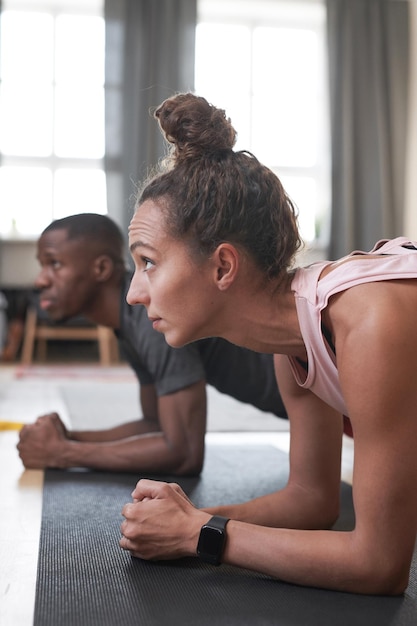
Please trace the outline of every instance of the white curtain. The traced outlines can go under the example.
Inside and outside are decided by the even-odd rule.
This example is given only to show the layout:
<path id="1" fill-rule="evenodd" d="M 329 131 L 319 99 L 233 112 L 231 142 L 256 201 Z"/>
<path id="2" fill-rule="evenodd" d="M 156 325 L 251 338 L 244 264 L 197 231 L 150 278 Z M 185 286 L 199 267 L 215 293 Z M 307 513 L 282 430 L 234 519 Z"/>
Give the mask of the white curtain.
<path id="1" fill-rule="evenodd" d="M 407 152 L 406 183 L 406 210 L 404 234 L 417 241 L 417 178 L 416 174 L 417 170 L 417 2 L 415 1 L 410 4 L 410 23 L 411 43 L 410 58 L 411 56 L 410 77 L 409 121 Z"/>
<path id="2" fill-rule="evenodd" d="M 408 118 L 409 62 L 409 2 L 405 0 L 327 0 L 332 151 L 332 213 L 329 258 L 337 258 L 354 249 L 368 249 L 380 238 L 393 237 L 404 234 L 406 150 Z"/>

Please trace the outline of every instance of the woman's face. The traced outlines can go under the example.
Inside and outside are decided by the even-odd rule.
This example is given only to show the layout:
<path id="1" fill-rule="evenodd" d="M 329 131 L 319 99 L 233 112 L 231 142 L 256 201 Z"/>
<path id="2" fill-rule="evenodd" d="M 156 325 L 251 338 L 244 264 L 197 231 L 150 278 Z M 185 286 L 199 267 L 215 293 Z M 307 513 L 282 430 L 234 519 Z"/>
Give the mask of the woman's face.
<path id="1" fill-rule="evenodd" d="M 164 213 L 155 201 L 147 200 L 138 209 L 129 226 L 129 243 L 131 254 L 135 264 L 135 272 L 127 296 L 127 301 L 130 305 L 141 304 L 145 306 L 149 317 L 152 321 L 154 329 L 164 334 L 167 341 L 172 347 L 178 347 L 200 338 L 209 336 L 212 323 L 215 317 L 218 295 L 212 280 L 213 272 L 213 265 L 210 260 L 198 262 L 193 258 L 186 243 L 174 238 L 167 233 L 165 222 Z"/>

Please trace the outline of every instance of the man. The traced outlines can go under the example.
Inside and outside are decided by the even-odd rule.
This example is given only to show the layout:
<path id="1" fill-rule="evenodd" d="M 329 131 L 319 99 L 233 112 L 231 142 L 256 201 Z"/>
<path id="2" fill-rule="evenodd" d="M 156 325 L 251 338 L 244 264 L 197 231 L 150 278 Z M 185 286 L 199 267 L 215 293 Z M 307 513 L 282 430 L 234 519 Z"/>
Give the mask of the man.
<path id="1" fill-rule="evenodd" d="M 276 383 L 272 356 L 252 352 L 216 338 L 203 340 L 178 349 L 168 346 L 163 335 L 154 330 L 143 306 L 129 306 L 125 300 L 131 277 L 125 266 L 123 236 L 117 225 L 108 217 L 91 213 L 75 215 L 52 222 L 42 233 L 38 242 L 38 260 L 42 268 L 35 283 L 40 292 L 40 307 L 56 322 L 80 315 L 97 324 L 113 328 L 122 353 L 135 372 L 140 384 L 140 401 L 144 417 L 108 430 L 69 432 L 56 413 L 40 416 L 34 424 L 23 426 L 17 448 L 25 467 L 33 469 L 83 467 L 101 470 L 186 475 L 198 474 L 203 467 L 206 423 L 206 384 L 210 384 L 221 392 L 281 417 L 287 417 Z"/>

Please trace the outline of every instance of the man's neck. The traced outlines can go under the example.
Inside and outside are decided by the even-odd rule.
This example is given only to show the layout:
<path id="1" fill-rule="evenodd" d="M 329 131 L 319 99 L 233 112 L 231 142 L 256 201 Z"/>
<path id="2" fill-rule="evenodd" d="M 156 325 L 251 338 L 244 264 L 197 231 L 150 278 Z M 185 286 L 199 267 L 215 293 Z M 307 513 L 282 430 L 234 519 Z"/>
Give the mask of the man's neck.
<path id="1" fill-rule="evenodd" d="M 85 312 L 84 315 L 95 324 L 108 327 L 117 330 L 120 325 L 120 302 L 122 286 L 123 285 L 122 280 L 117 284 L 107 284 L 103 289 L 100 295 L 97 297 L 92 305 L 90 310 Z"/>

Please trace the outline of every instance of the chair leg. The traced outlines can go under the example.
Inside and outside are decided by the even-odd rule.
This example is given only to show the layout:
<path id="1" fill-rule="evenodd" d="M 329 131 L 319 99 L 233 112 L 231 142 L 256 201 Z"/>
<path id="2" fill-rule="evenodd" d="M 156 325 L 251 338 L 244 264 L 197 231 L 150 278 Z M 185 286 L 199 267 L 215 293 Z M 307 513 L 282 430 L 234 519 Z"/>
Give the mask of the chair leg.
<path id="1" fill-rule="evenodd" d="M 99 348 L 100 362 L 102 366 L 107 366 L 111 365 L 112 359 L 112 348 L 111 350 L 112 342 L 112 332 L 109 328 L 102 326 L 97 326 L 97 333 Z"/>
<path id="2" fill-rule="evenodd" d="M 30 307 L 27 312 L 25 324 L 24 336 L 22 348 L 21 358 L 21 362 L 26 365 L 32 364 L 36 330 L 37 316 L 36 309 Z"/>
<path id="3" fill-rule="evenodd" d="M 46 361 L 47 353 L 47 340 L 44 338 L 38 338 L 37 341 L 36 352 L 36 356 L 38 360 L 38 361 L 45 362 Z"/>

